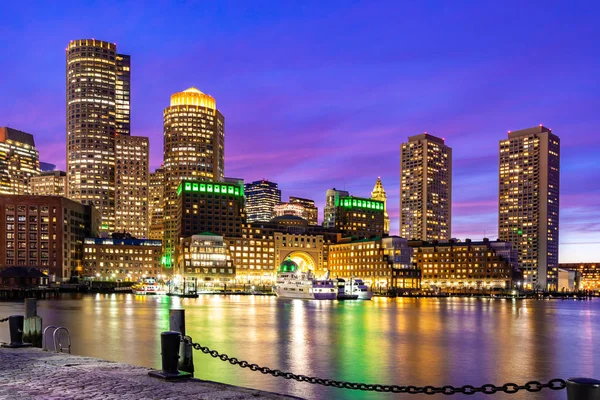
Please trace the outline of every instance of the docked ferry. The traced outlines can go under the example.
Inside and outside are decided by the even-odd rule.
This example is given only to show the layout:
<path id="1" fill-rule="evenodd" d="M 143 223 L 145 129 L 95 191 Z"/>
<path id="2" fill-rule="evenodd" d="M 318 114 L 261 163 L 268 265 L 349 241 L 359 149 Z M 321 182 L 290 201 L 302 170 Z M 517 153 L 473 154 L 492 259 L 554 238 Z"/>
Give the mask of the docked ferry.
<path id="1" fill-rule="evenodd" d="M 153 278 L 147 278 L 141 283 L 133 286 L 132 289 L 133 293 L 137 295 L 166 295 L 167 291 L 164 286 L 159 283 Z"/>
<path id="2" fill-rule="evenodd" d="M 360 279 L 356 278 L 352 278 L 345 280 L 344 293 L 352 295 L 357 295 L 359 300 L 371 300 L 373 293 L 369 289 L 367 285 Z"/>
<path id="3" fill-rule="evenodd" d="M 276 283 L 274 291 L 278 298 L 302 299 L 313 300 L 336 300 L 338 292 L 333 281 L 326 276 L 325 279 L 316 279 L 310 271 L 306 272 L 300 271 L 298 265 L 288 257 L 281 265 L 278 271 Z"/>

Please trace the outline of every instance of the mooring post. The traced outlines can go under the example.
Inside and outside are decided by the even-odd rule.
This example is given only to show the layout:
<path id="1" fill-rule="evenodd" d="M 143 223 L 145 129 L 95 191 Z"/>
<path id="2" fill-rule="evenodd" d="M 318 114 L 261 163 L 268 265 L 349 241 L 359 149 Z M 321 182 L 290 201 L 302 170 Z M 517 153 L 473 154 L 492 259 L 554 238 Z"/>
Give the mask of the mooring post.
<path id="1" fill-rule="evenodd" d="M 161 351 L 162 371 L 149 371 L 148 373 L 150 376 L 166 380 L 177 380 L 191 378 L 191 374 L 186 372 L 178 371 L 179 350 L 181 339 L 181 333 L 169 331 L 161 333 Z"/>
<path id="2" fill-rule="evenodd" d="M 575 377 L 577 378 L 568 378 L 566 382 L 567 396 L 567 400 L 596 400 L 600 399 L 600 380 L 588 378 Z"/>
<path id="3" fill-rule="evenodd" d="M 187 372 L 193 375 L 194 371 L 193 358 L 193 349 L 190 343 L 186 341 L 181 341 L 179 353 L 181 354 L 178 365 L 179 370 Z M 169 319 L 170 325 L 170 331 L 179 332 L 183 338 L 186 336 L 185 323 L 185 309 L 170 309 Z"/>
<path id="4" fill-rule="evenodd" d="M 16 348 L 17 347 L 29 347 L 32 345 L 29 343 L 23 343 L 23 325 L 24 317 L 21 315 L 13 315 L 9 317 L 9 326 L 10 338 L 11 342 L 8 344 L 2 344 L 2 347 Z"/>
<path id="5" fill-rule="evenodd" d="M 37 314 L 37 298 L 26 298 L 24 303 L 25 309 L 23 332 L 23 340 L 31 344 L 36 347 L 42 347 L 42 319 Z"/>

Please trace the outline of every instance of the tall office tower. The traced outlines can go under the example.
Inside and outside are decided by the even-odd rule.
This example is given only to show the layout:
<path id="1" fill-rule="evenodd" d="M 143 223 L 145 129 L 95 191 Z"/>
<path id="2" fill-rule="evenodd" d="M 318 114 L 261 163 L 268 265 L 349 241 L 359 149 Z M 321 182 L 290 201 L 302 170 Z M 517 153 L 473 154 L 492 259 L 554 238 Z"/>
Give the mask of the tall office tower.
<path id="1" fill-rule="evenodd" d="M 130 64 L 131 66 L 130 55 L 116 54 L 116 77 L 115 98 L 116 116 L 115 114 L 116 130 L 116 134 L 130 135 Z"/>
<path id="2" fill-rule="evenodd" d="M 384 234 L 389 234 L 390 226 L 390 222 L 389 215 L 387 212 L 387 196 L 382 184 L 380 177 L 378 177 L 375 185 L 373 190 L 371 194 L 371 199 L 375 200 L 382 201 L 384 205 Z"/>
<path id="3" fill-rule="evenodd" d="M 129 70 L 125 71 L 124 61 L 129 61 L 129 56 L 118 55 L 115 44 L 93 39 L 71 40 L 66 50 L 66 62 L 67 140 L 67 181 L 68 197 L 84 204 L 92 205 L 99 211 L 102 218 L 101 230 L 105 232 L 114 232 L 115 225 L 115 133 L 129 134 L 129 127 L 125 130 L 122 124 L 117 128 L 117 117 L 120 122 L 129 121 L 128 109 L 120 108 L 117 112 L 117 90 L 124 92 L 129 86 Z"/>
<path id="4" fill-rule="evenodd" d="M 163 256 L 172 260 L 174 246 L 178 244 L 177 231 L 177 189 L 183 180 L 222 181 L 224 172 L 224 116 L 216 109 L 216 102 L 214 98 L 192 87 L 182 92 L 173 94 L 170 100 L 170 106 L 164 109 L 164 162 L 165 188 Z"/>
<path id="5" fill-rule="evenodd" d="M 29 181 L 32 177 L 39 176 L 40 170 L 39 154 L 35 146 L 33 135 L 21 131 L 6 127 L 0 127 L 0 194 L 10 194 L 21 195 L 30 193 Z"/>
<path id="6" fill-rule="evenodd" d="M 400 197 L 400 230 L 401 236 L 407 239 L 428 240 L 449 240 L 451 236 L 452 176 L 452 149 L 445 144 L 443 139 L 425 133 L 409 137 L 408 143 L 402 143 L 400 173 L 401 178 Z"/>
<path id="7" fill-rule="evenodd" d="M 289 204 L 298 205 L 302 206 L 304 210 L 302 217 L 308 221 L 309 225 L 318 225 L 318 208 L 315 204 L 314 200 L 296 197 L 290 196 L 289 199 Z"/>
<path id="8" fill-rule="evenodd" d="M 115 232 L 126 232 L 137 238 L 148 238 L 148 191 L 149 157 L 149 145 L 147 137 L 123 135 L 117 134 L 115 140 L 115 153 L 116 163 L 115 176 L 116 180 L 115 193 Z"/>
<path id="9" fill-rule="evenodd" d="M 39 176 L 31 177 L 30 180 L 30 191 L 32 195 L 43 196 L 59 196 L 66 197 L 66 174 L 64 171 L 54 170 L 56 171 L 42 172 Z"/>
<path id="10" fill-rule="evenodd" d="M 261 180 L 246 184 L 245 185 L 247 222 L 265 222 L 270 221 L 273 217 L 274 207 L 281 202 L 281 192 L 278 188 L 278 184 L 276 183 L 265 180 Z"/>
<path id="11" fill-rule="evenodd" d="M 530 288 L 547 289 L 549 281 L 555 278 L 552 274 L 558 266 L 559 216 L 559 189 L 560 139 L 549 129 L 541 125 L 536 127 L 508 133 L 508 139 L 500 141 L 499 150 L 499 239 L 511 243 L 518 253 L 519 267 L 523 273 L 524 285 Z"/>
<path id="12" fill-rule="evenodd" d="M 349 196 L 349 192 L 341 190 L 337 190 L 334 188 L 332 189 L 328 189 L 326 193 L 326 203 L 324 209 L 324 217 L 322 225 L 326 228 L 336 228 L 336 219 L 337 207 L 339 204 L 339 198 L 342 197 Z"/>
<path id="13" fill-rule="evenodd" d="M 148 204 L 148 215 L 149 237 L 150 239 L 163 240 L 164 232 L 164 222 L 163 218 L 164 204 L 164 168 L 162 167 L 156 169 L 154 173 L 150 173 L 149 180 L 149 186 L 148 195 L 149 199 Z"/>

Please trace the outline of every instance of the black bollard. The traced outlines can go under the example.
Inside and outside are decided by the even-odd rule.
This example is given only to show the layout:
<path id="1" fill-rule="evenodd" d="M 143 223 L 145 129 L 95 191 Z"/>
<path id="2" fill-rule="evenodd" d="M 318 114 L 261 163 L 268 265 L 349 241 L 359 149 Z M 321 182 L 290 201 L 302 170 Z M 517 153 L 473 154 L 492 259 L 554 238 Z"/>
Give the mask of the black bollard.
<path id="1" fill-rule="evenodd" d="M 179 351 L 181 339 L 181 333 L 169 331 L 161 333 L 161 349 L 162 371 L 149 371 L 148 373 L 150 376 L 166 380 L 178 380 L 190 378 L 192 374 L 185 372 L 178 371 Z"/>
<path id="2" fill-rule="evenodd" d="M 577 378 L 569 378 L 566 382 L 567 396 L 567 400 L 596 400 L 600 399 L 600 380 L 588 378 L 575 377 Z"/>
<path id="3" fill-rule="evenodd" d="M 14 315 L 9 317 L 9 326 L 10 338 L 11 342 L 7 345 L 3 344 L 2 347 L 16 348 L 21 347 L 29 347 L 33 345 L 29 343 L 23 343 L 23 335 L 24 317 L 21 315 Z"/>

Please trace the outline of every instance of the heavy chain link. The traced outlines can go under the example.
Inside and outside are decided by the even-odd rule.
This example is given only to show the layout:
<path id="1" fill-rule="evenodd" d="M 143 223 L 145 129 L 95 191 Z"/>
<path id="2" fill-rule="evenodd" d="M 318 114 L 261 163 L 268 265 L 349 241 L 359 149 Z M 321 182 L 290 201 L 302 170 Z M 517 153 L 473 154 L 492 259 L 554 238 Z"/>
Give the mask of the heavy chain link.
<path id="1" fill-rule="evenodd" d="M 187 341 L 193 348 L 220 360 L 237 366 L 277 377 L 281 377 L 285 379 L 290 379 L 302 382 L 345 389 L 381 392 L 434 395 L 439 394 L 451 395 L 457 393 L 468 395 L 472 395 L 476 393 L 493 394 L 497 392 L 502 392 L 510 394 L 523 390 L 530 392 L 538 392 L 545 388 L 553 390 L 562 390 L 566 388 L 566 382 L 562 379 L 552 379 L 546 383 L 542 383 L 538 381 L 530 381 L 521 386 L 514 383 L 507 383 L 501 386 L 497 386 L 492 384 L 487 384 L 477 387 L 471 385 L 467 385 L 456 387 L 449 385 L 439 387 L 431 386 L 423 386 L 425 387 L 392 385 L 370 384 L 341 381 L 301 375 L 261 366 L 220 353 L 198 343 L 193 343 L 189 337 L 185 337 L 183 340 Z"/>
<path id="2" fill-rule="evenodd" d="M 0 319 L 0 323 L 8 321 L 10 317 L 5 317 L 7 318 Z"/>

